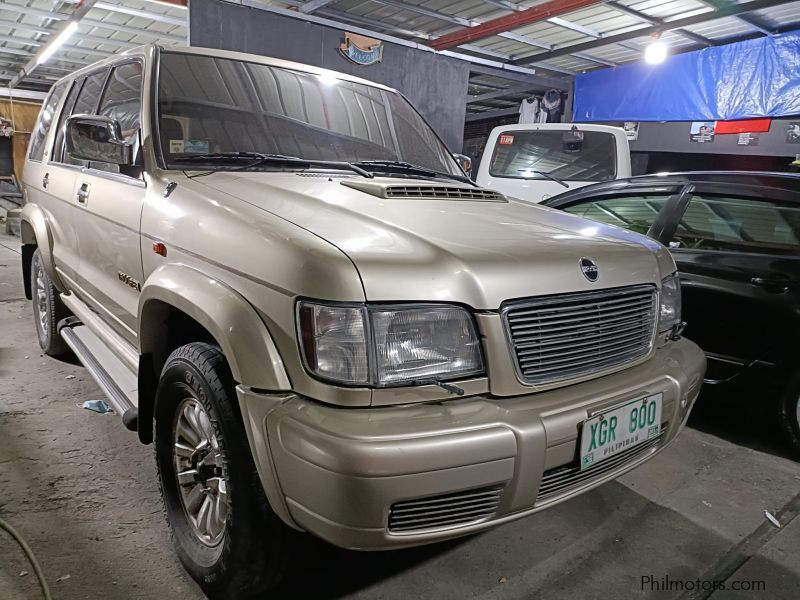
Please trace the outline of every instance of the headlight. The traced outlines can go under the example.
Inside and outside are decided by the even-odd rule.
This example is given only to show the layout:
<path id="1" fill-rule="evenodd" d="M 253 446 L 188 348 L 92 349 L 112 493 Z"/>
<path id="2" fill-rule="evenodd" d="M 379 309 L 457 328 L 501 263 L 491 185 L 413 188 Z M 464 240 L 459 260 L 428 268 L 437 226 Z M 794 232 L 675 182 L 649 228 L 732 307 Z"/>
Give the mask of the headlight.
<path id="1" fill-rule="evenodd" d="M 677 272 L 663 279 L 661 283 L 659 323 L 659 331 L 662 332 L 670 330 L 674 326 L 681 323 L 681 291 L 679 278 Z"/>
<path id="2" fill-rule="evenodd" d="M 304 362 L 308 370 L 319 377 L 338 383 L 354 385 L 390 386 L 464 377 L 484 373 L 484 368 L 479 339 L 471 315 L 461 307 L 436 305 L 368 306 L 327 305 L 303 301 L 298 304 L 298 330 Z"/>

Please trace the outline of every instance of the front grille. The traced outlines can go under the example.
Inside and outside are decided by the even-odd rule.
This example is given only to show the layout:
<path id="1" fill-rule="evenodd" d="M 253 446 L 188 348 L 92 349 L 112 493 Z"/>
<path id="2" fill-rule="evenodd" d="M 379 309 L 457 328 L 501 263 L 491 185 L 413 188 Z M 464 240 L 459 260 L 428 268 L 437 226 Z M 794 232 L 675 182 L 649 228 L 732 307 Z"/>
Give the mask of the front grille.
<path id="1" fill-rule="evenodd" d="M 424 498 L 395 502 L 390 509 L 388 527 L 390 532 L 399 533 L 415 532 L 459 525 L 464 525 L 482 520 L 496 513 L 503 486 L 491 486 Z"/>
<path id="2" fill-rule="evenodd" d="M 469 187 L 425 186 L 388 186 L 385 191 L 386 198 L 435 198 L 465 200 L 496 201 L 502 201 L 506 198 L 500 193 L 493 191 L 479 188 Z"/>
<path id="3" fill-rule="evenodd" d="M 517 301 L 502 310 L 507 333 L 515 356 L 518 375 L 524 383 L 538 384 L 566 380 L 605 371 L 648 354 L 651 350 L 655 332 L 657 295 L 654 286 L 641 285 L 599 291 L 567 294 Z"/>
<path id="4" fill-rule="evenodd" d="M 572 489 L 587 485 L 598 478 L 626 465 L 649 452 L 660 443 L 667 431 L 668 423 L 664 423 L 658 435 L 638 445 L 634 446 L 600 462 L 595 466 L 581 470 L 577 460 L 571 465 L 554 468 L 544 472 L 537 497 L 537 502 L 559 495 Z"/>

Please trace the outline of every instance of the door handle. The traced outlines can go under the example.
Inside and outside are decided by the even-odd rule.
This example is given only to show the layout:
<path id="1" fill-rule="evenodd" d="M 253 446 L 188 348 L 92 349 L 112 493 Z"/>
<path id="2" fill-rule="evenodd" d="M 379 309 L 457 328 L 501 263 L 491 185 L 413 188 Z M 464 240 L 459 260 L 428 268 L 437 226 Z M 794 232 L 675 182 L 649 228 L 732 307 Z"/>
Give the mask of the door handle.
<path id="1" fill-rule="evenodd" d="M 789 280 L 784 278 L 757 277 L 752 277 L 750 281 L 752 285 L 765 288 L 768 291 L 776 293 L 783 293 L 789 291 Z"/>
<path id="2" fill-rule="evenodd" d="M 77 193 L 77 201 L 80 203 L 85 205 L 87 203 L 89 195 L 89 187 L 90 187 L 88 183 L 83 183 L 79 189 Z"/>
<path id="3" fill-rule="evenodd" d="M 49 172 L 45 174 L 42 180 L 42 184 L 43 188 L 47 188 L 49 184 Z"/>

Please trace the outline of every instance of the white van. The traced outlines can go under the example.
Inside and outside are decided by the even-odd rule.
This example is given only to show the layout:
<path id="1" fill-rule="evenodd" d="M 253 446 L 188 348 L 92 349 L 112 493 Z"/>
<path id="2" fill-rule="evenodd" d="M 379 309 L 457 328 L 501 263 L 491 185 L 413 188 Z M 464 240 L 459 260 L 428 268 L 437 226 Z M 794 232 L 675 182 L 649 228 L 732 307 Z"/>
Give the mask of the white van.
<path id="1" fill-rule="evenodd" d="M 622 128 L 600 125 L 565 123 L 527 124 L 500 126 L 491 131 L 476 177 L 477 185 L 494 189 L 512 197 L 536 203 L 566 191 L 599 182 L 631 176 L 631 161 L 628 141 Z"/>

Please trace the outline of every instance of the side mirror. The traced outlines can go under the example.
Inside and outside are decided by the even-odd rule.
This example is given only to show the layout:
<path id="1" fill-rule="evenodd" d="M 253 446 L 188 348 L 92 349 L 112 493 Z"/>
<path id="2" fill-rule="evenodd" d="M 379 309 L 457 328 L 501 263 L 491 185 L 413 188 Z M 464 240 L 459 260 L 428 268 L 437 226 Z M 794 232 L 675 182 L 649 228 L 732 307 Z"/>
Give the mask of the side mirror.
<path id="1" fill-rule="evenodd" d="M 84 160 L 109 163 L 120 165 L 131 165 L 133 161 L 132 156 L 132 144 L 126 143 L 122 136 L 119 122 L 109 117 L 97 115 L 73 115 L 66 120 L 66 148 L 69 155 L 74 158 Z"/>
<path id="2" fill-rule="evenodd" d="M 463 154 L 453 154 L 454 157 L 464 172 L 470 176 L 472 163 L 471 158 Z"/>

